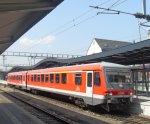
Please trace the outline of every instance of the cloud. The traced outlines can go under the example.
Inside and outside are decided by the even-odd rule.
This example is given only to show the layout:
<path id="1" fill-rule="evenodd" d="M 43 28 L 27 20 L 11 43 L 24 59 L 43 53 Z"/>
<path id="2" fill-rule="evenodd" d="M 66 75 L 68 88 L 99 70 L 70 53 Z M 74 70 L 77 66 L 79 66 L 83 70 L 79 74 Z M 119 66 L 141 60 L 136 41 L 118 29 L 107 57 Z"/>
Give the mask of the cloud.
<path id="1" fill-rule="evenodd" d="M 24 46 L 30 46 L 38 44 L 44 45 L 42 44 L 48 44 L 56 39 L 55 36 L 49 35 L 48 36 L 40 39 L 30 39 L 26 37 L 21 38 L 19 41 L 20 44 Z"/>

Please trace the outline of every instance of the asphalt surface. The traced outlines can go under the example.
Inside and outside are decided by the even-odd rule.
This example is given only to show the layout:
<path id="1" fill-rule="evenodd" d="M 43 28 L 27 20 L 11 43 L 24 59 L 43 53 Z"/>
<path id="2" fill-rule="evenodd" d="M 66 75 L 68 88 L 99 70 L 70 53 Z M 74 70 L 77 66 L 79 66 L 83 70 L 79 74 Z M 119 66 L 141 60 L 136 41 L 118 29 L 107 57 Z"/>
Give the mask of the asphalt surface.
<path id="1" fill-rule="evenodd" d="M 0 93 L 0 124 L 44 124 L 44 122 L 43 122 L 36 117 L 32 115 L 31 114 L 20 107 L 18 106 L 14 103 L 8 99 L 4 96 L 3 97 L 1 90 Z"/>

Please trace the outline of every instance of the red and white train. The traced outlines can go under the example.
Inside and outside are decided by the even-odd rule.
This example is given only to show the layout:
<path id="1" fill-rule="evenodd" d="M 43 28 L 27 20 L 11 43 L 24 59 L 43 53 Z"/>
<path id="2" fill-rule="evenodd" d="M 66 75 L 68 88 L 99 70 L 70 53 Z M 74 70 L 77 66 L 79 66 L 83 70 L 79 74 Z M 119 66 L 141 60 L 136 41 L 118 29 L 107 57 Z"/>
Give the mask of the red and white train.
<path id="1" fill-rule="evenodd" d="M 129 67 L 118 64 L 111 63 L 105 62 L 102 62 L 98 63 L 87 64 L 68 66 L 58 67 L 43 69 L 34 70 L 8 73 L 7 80 L 9 85 L 11 85 L 18 86 L 27 90 L 42 91 L 44 91 L 63 95 L 68 96 L 74 100 L 78 103 L 84 103 L 87 105 L 95 106 L 97 105 L 101 105 L 107 109 L 108 110 L 110 109 L 109 105 L 118 105 L 132 102 L 132 97 L 134 92 L 133 87 L 133 85 L 130 78 L 130 71 Z"/>

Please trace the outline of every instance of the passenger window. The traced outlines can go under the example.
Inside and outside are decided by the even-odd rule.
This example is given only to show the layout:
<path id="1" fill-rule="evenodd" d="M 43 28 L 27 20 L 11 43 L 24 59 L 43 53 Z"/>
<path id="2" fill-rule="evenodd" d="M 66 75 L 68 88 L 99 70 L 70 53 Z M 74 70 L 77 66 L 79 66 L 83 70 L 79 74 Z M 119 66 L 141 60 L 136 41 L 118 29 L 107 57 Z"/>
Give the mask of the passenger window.
<path id="1" fill-rule="evenodd" d="M 31 75 L 31 82 L 33 82 L 33 75 Z"/>
<path id="2" fill-rule="evenodd" d="M 87 85 L 88 87 L 92 87 L 92 73 L 88 73 L 87 76 Z"/>
<path id="3" fill-rule="evenodd" d="M 24 75 L 22 80 L 25 81 L 25 77 Z"/>
<path id="4" fill-rule="evenodd" d="M 59 74 L 56 74 L 55 80 L 56 78 L 56 83 L 59 83 L 60 79 L 60 78 Z"/>
<path id="5" fill-rule="evenodd" d="M 34 75 L 34 82 L 36 82 L 36 75 Z"/>
<path id="6" fill-rule="evenodd" d="M 21 74 L 20 79 L 22 82 L 22 76 Z"/>
<path id="7" fill-rule="evenodd" d="M 39 83 L 40 81 L 40 75 L 38 75 L 38 79 L 37 79 Z"/>
<path id="8" fill-rule="evenodd" d="M 45 82 L 48 82 L 49 78 L 47 73 L 45 76 Z"/>
<path id="9" fill-rule="evenodd" d="M 68 74 L 64 73 L 62 75 L 62 84 L 66 84 L 67 80 L 67 75 Z"/>
<path id="10" fill-rule="evenodd" d="M 30 81 L 30 75 L 28 75 L 28 81 Z"/>
<path id="11" fill-rule="evenodd" d="M 75 84 L 77 85 L 81 85 L 82 79 L 82 74 L 80 73 L 76 73 L 75 76 Z"/>
<path id="12" fill-rule="evenodd" d="M 44 82 L 44 74 L 41 74 L 41 82 Z"/>
<path id="13" fill-rule="evenodd" d="M 99 72 L 95 72 L 94 75 L 94 85 L 96 86 L 100 86 L 101 81 L 100 78 L 100 73 Z"/>
<path id="14" fill-rule="evenodd" d="M 54 81 L 54 74 L 50 74 L 50 83 L 53 83 Z"/>

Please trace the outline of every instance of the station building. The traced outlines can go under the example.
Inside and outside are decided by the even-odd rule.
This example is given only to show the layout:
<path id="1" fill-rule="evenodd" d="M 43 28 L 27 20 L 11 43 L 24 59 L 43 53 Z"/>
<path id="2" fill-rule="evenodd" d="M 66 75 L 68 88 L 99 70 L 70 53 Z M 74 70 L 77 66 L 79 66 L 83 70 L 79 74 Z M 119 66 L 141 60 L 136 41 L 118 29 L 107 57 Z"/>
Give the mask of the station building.
<path id="1" fill-rule="evenodd" d="M 124 46 L 132 44 L 130 42 L 118 41 L 112 40 L 102 39 L 94 38 L 90 46 L 87 51 L 87 55 L 89 55 L 102 52 L 107 51 L 118 48 Z"/>

